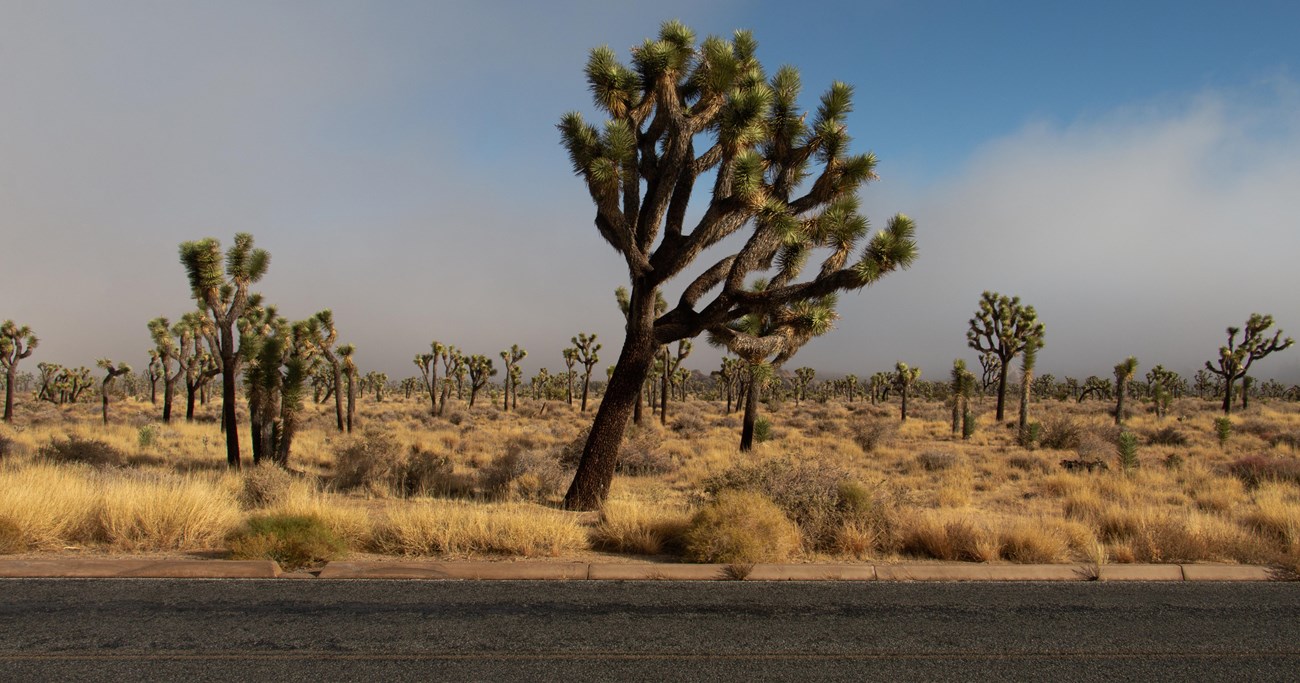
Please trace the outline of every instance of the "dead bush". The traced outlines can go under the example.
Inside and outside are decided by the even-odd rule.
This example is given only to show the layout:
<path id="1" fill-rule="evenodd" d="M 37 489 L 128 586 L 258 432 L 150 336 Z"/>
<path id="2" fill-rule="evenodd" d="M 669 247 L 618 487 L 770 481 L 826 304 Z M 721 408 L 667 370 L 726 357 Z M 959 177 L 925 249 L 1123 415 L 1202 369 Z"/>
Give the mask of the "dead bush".
<path id="1" fill-rule="evenodd" d="M 899 421 L 884 417 L 868 417 L 853 422 L 852 439 L 866 453 L 874 452 L 878 447 L 891 443 L 897 434 L 899 427 Z"/>
<path id="2" fill-rule="evenodd" d="M 260 465 L 242 471 L 242 480 L 238 498 L 240 506 L 246 509 L 271 507 L 281 502 L 287 497 L 293 478 L 288 472 L 274 465 Z"/>
<path id="3" fill-rule="evenodd" d="M 786 562 L 799 549 L 801 539 L 798 528 L 773 501 L 757 491 L 728 490 L 722 492 L 697 513 L 685 534 L 685 544 L 688 557 L 699 562 L 733 563 Z"/>
<path id="4" fill-rule="evenodd" d="M 1147 439 L 1148 445 L 1179 446 L 1185 446 L 1188 442 L 1187 436 L 1175 427 L 1170 424 L 1150 434 Z"/>
<path id="5" fill-rule="evenodd" d="M 121 466 L 126 462 L 126 458 L 120 450 L 102 441 L 91 439 L 85 439 L 75 435 L 71 435 L 62 440 L 52 439 L 50 443 L 40 448 L 37 454 L 40 458 L 58 463 L 81 463 L 98 467 L 108 467 Z"/>
<path id="6" fill-rule="evenodd" d="M 372 493 L 383 495 L 392 494 L 407 496 L 429 493 L 452 493 L 457 489 L 452 475 L 453 467 L 449 457 L 414 446 L 405 449 L 388 431 L 375 427 L 366 427 L 359 438 L 345 439 L 337 453 L 334 482 L 335 489 L 344 490 L 364 487 Z"/>
<path id="7" fill-rule="evenodd" d="M 918 461 L 926 471 L 933 472 L 946 470 L 952 468 L 957 462 L 957 457 L 954 453 L 946 451 L 935 451 L 924 451 L 918 455 Z"/>
<path id="8" fill-rule="evenodd" d="M 479 485 L 485 495 L 496 499 L 542 501 L 557 495 L 566 482 L 566 475 L 554 456 L 541 451 L 525 450 L 516 446 L 495 459 L 479 473 Z"/>
<path id="9" fill-rule="evenodd" d="M 1077 420 L 1070 416 L 1066 415 L 1047 419 L 1044 423 L 1039 444 L 1042 448 L 1057 450 L 1072 450 L 1079 447 L 1082 439 L 1083 429 Z"/>

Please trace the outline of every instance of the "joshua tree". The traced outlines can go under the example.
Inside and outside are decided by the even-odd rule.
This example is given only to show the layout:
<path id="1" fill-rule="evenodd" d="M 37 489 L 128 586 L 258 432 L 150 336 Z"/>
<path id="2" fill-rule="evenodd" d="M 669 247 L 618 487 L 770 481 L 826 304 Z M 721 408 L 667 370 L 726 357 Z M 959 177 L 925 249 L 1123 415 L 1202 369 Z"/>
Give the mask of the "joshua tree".
<path id="1" fill-rule="evenodd" d="M 266 251 L 253 248 L 253 237 L 246 232 L 235 235 L 235 244 L 225 253 L 223 270 L 220 243 L 214 238 L 180 244 L 180 260 L 186 269 L 192 294 L 199 304 L 209 309 L 219 334 L 217 353 L 222 374 L 223 396 L 223 424 L 225 428 L 228 466 L 235 469 L 240 468 L 240 451 L 236 413 L 236 378 L 239 374 L 238 355 L 235 338 L 235 325 L 247 306 L 249 294 L 248 288 L 265 274 L 271 258 Z"/>
<path id="2" fill-rule="evenodd" d="M 437 387 L 437 364 L 441 358 L 447 351 L 447 347 L 435 340 L 430 343 L 431 353 L 415 355 L 414 364 L 420 369 L 424 383 L 430 397 L 431 405 L 431 415 L 439 414 Z"/>
<path id="3" fill-rule="evenodd" d="M 470 381 L 470 389 L 469 408 L 473 407 L 476 395 L 480 389 L 487 385 L 491 377 L 496 375 L 497 371 L 493 365 L 492 360 L 481 354 L 476 354 L 469 357 L 466 365 Z"/>
<path id="4" fill-rule="evenodd" d="M 152 404 L 156 406 L 157 402 L 156 388 L 158 380 L 164 377 L 159 354 L 157 348 L 153 348 L 148 351 L 150 358 L 145 374 L 150 386 L 150 400 Z"/>
<path id="5" fill-rule="evenodd" d="M 1166 369 L 1161 365 L 1157 365 L 1146 374 L 1146 378 L 1152 399 L 1157 419 L 1164 417 L 1167 413 L 1171 400 L 1177 397 L 1182 390 L 1183 380 L 1177 373 Z"/>
<path id="6" fill-rule="evenodd" d="M 13 399 L 17 376 L 19 361 L 28 357 L 39 344 L 39 340 L 28 326 L 19 326 L 11 320 L 6 320 L 0 327 L 0 364 L 5 372 L 5 404 L 3 422 L 13 423 Z"/>
<path id="7" fill-rule="evenodd" d="M 874 155 L 850 155 L 845 120 L 851 108 L 852 86 L 833 83 L 811 123 L 798 108 L 799 76 L 793 67 L 782 67 L 769 82 L 755 56 L 756 44 L 751 34 L 737 31 L 732 41 L 709 37 L 697 49 L 693 32 L 676 21 L 663 24 L 658 38 L 633 49 L 632 68 L 621 64 L 609 48 L 593 49 L 585 72 L 597 105 L 611 118 L 602 133 L 576 113 L 566 114 L 559 127 L 575 171 L 582 177 L 595 204 L 597 231 L 624 257 L 631 281 L 627 333 L 617 366 L 594 421 L 565 504 L 570 509 L 597 509 L 606 498 L 629 415 L 660 346 L 708 331 L 727 336 L 728 324 L 751 314 L 768 315 L 781 308 L 868 285 L 894 269 L 909 266 L 915 255 L 913 221 L 899 214 L 870 243 L 860 259 L 850 265 L 847 260 L 868 227 L 857 213 L 857 189 L 876 176 Z M 692 264 L 704 250 L 748 226 L 752 230 L 742 248 L 704 269 L 684 290 L 676 308 L 656 318 L 653 307 L 661 287 Z M 812 247 L 829 246 L 831 251 L 814 278 L 756 292 L 746 288 L 748 278 L 773 266 L 799 265 Z M 714 174 L 712 194 L 704 211 L 686 211 L 697 178 Z M 765 356 L 783 352 L 783 339 L 771 338 Z M 686 231 L 687 213 L 699 217 L 693 228 Z M 713 290 L 721 290 L 706 304 L 701 300 Z M 697 155 L 696 141 L 709 145 Z M 813 161 L 823 168 L 812 176 Z"/>
<path id="8" fill-rule="evenodd" d="M 503 361 L 505 371 L 504 386 L 503 411 L 509 411 L 511 397 L 517 390 L 517 386 L 521 378 L 520 372 L 516 370 L 518 362 L 527 356 L 527 351 L 516 344 L 509 349 L 503 350 L 499 354 Z"/>
<path id="9" fill-rule="evenodd" d="M 1271 315 L 1252 314 L 1247 322 L 1246 333 L 1242 346 L 1248 350 L 1241 371 L 1243 385 L 1241 406 L 1244 411 L 1248 406 L 1250 377 L 1249 372 L 1250 368 L 1255 361 L 1263 358 L 1275 351 L 1285 350 L 1294 344 L 1294 340 L 1290 337 L 1282 338 L 1283 330 L 1277 330 L 1271 338 L 1267 336 L 1267 329 L 1273 325 L 1273 319 Z"/>
<path id="10" fill-rule="evenodd" d="M 116 378 L 133 371 L 126 363 L 118 364 L 108 358 L 102 358 L 97 361 L 98 366 L 107 372 L 101 384 L 102 410 L 103 423 L 107 425 L 109 421 L 109 405 L 112 386 Z"/>
<path id="11" fill-rule="evenodd" d="M 670 355 L 668 345 L 662 346 L 662 360 L 660 414 L 661 425 L 667 425 L 667 416 L 669 393 L 669 385 L 684 359 L 690 355 L 693 346 L 689 339 L 678 340 L 678 347 L 676 356 Z"/>
<path id="12" fill-rule="evenodd" d="M 569 405 L 573 405 L 574 395 L 573 385 L 576 375 L 574 368 L 578 361 L 578 349 L 571 347 L 567 347 L 562 350 L 563 359 L 567 369 L 565 375 L 567 387 L 567 396 L 566 400 Z"/>
<path id="13" fill-rule="evenodd" d="M 1118 363 L 1115 367 L 1115 424 L 1125 424 L 1125 395 L 1128 389 L 1128 383 L 1134 379 L 1134 373 L 1138 371 L 1138 360 L 1132 356 L 1128 356 L 1122 363 Z"/>
<path id="14" fill-rule="evenodd" d="M 995 385 L 1001 373 L 1001 362 L 997 355 L 990 352 L 981 354 L 978 360 L 981 367 L 980 383 L 980 389 L 982 394 L 987 394 L 990 388 Z"/>
<path id="15" fill-rule="evenodd" d="M 598 352 L 603 346 L 595 341 L 597 336 L 594 332 L 590 335 L 580 333 L 571 339 L 576 356 L 576 360 L 584 366 L 581 412 L 585 412 L 588 400 L 590 380 L 593 368 L 599 361 Z"/>
<path id="16" fill-rule="evenodd" d="M 969 410 L 968 405 L 971 395 L 974 391 L 976 380 L 975 375 L 968 370 L 964 360 L 955 359 L 951 373 L 952 413 L 952 434 L 962 434 L 964 439 L 967 432 L 965 426 L 969 419 Z"/>
<path id="17" fill-rule="evenodd" d="M 57 379 L 64 369 L 61 365 L 55 363 L 39 362 L 37 366 L 40 375 L 39 388 L 37 394 L 37 400 L 45 400 L 56 403 L 59 401 L 57 390 Z"/>
<path id="18" fill-rule="evenodd" d="M 1031 343 L 1041 344 L 1044 336 L 1044 325 L 1038 320 L 1033 306 L 1021 306 L 1019 297 L 1005 297 L 994 292 L 984 291 L 975 316 L 970 319 L 967 340 L 971 348 L 984 354 L 993 354 L 999 360 L 997 406 L 995 419 L 1000 422 L 1004 419 L 1004 413 L 1009 363 Z"/>
<path id="19" fill-rule="evenodd" d="M 909 367 L 905 362 L 898 361 L 893 374 L 893 384 L 898 389 L 901 398 L 900 421 L 906 421 L 907 415 L 909 390 L 921 375 L 921 369 L 917 367 Z"/>
<path id="20" fill-rule="evenodd" d="M 1112 386 L 1111 382 L 1094 375 L 1086 378 L 1078 397 L 1077 402 L 1081 403 L 1091 395 L 1095 395 L 1099 398 L 1109 399 L 1112 395 Z"/>
<path id="21" fill-rule="evenodd" d="M 178 352 L 176 357 L 186 386 L 186 422 L 193 422 L 196 398 L 201 387 L 221 372 L 215 356 L 203 347 L 208 343 L 208 349 L 216 350 L 215 327 L 210 318 L 202 311 L 194 311 L 184 315 L 180 321 L 172 329 L 172 334 L 179 339 Z"/>
<path id="22" fill-rule="evenodd" d="M 715 345 L 724 345 L 747 363 L 749 372 L 749 387 L 746 394 L 740 446 L 742 452 L 752 449 L 760 390 L 774 375 L 779 368 L 812 338 L 829 332 L 838 316 L 835 311 L 836 299 L 832 294 L 815 301 L 801 301 L 770 315 L 751 314 L 730 324 L 725 335 L 710 329 L 709 342 Z M 768 364 L 766 352 L 773 347 L 769 342 L 774 337 L 782 339 L 776 357 Z M 773 284 L 761 281 L 754 286 L 760 290 Z M 790 277 L 797 277 L 797 270 Z"/>
<path id="23" fill-rule="evenodd" d="M 440 357 L 444 370 L 444 379 L 438 411 L 440 416 L 445 409 L 450 391 L 450 380 L 455 378 L 457 389 L 457 400 L 462 399 L 461 388 L 466 370 L 465 358 L 458 348 L 454 346 L 448 345 L 441 350 Z"/>
<path id="24" fill-rule="evenodd" d="M 1274 352 L 1286 349 L 1294 343 L 1292 338 L 1281 338 L 1282 330 L 1277 330 L 1271 338 L 1266 336 L 1267 329 L 1273 325 L 1272 315 L 1251 314 L 1247 322 L 1244 336 L 1239 347 L 1236 342 L 1236 338 L 1241 329 L 1236 327 L 1227 327 L 1228 345 L 1220 347 L 1217 368 L 1208 360 L 1205 364 L 1205 368 L 1223 379 L 1223 410 L 1226 416 L 1231 413 L 1235 383 L 1238 378 L 1246 378 L 1251 365 L 1256 361 Z M 1243 391 L 1243 409 L 1248 406 L 1247 391 Z"/>
<path id="25" fill-rule="evenodd" d="M 801 401 L 805 398 L 807 389 L 815 376 L 815 369 L 808 367 L 802 367 L 795 370 L 795 393 L 796 405 L 799 405 Z"/>
<path id="26" fill-rule="evenodd" d="M 152 320 L 147 324 L 155 345 L 155 349 L 160 367 L 164 390 L 162 418 L 164 423 L 171 423 L 171 409 L 174 396 L 175 383 L 184 374 L 184 368 L 178 365 L 176 372 L 172 373 L 172 360 L 178 356 L 180 351 L 173 336 L 173 331 L 168 318 L 160 317 Z"/>
<path id="27" fill-rule="evenodd" d="M 383 402 L 383 390 L 387 387 L 389 379 L 386 373 L 376 371 L 372 371 L 365 374 L 364 382 L 375 394 L 375 398 L 376 402 Z"/>
<path id="28" fill-rule="evenodd" d="M 355 346 L 351 344 L 346 344 L 338 347 L 335 352 L 340 359 L 347 389 L 346 433 L 352 433 L 355 420 L 355 386 L 358 374 L 358 370 L 354 360 Z"/>
<path id="29" fill-rule="evenodd" d="M 732 403 L 735 393 L 740 372 L 740 360 L 724 356 L 721 361 L 720 369 L 712 373 L 718 380 L 725 395 L 726 407 L 726 414 L 730 414 L 732 410 Z"/>
<path id="30" fill-rule="evenodd" d="M 310 319 L 291 324 L 268 308 L 249 312 L 241 322 L 241 352 L 246 354 L 246 381 L 255 465 L 267 459 L 284 468 L 288 464 L 292 443 L 297 431 L 302 408 L 304 388 L 320 349 L 320 313 Z"/>
<path id="31" fill-rule="evenodd" d="M 327 309 L 316 315 L 318 321 L 316 345 L 332 373 L 332 382 L 335 405 L 336 428 L 340 433 L 345 430 L 345 414 L 343 402 L 343 364 L 338 354 L 332 350 L 337 339 L 337 333 L 331 310 Z"/>
<path id="32" fill-rule="evenodd" d="M 1036 362 L 1037 351 L 1044 345 L 1041 336 L 1025 345 L 1022 358 L 1021 392 L 1018 419 L 1018 432 L 1021 444 L 1029 444 L 1028 419 L 1028 406 L 1031 396 L 1031 389 L 1033 381 L 1033 373 Z"/>

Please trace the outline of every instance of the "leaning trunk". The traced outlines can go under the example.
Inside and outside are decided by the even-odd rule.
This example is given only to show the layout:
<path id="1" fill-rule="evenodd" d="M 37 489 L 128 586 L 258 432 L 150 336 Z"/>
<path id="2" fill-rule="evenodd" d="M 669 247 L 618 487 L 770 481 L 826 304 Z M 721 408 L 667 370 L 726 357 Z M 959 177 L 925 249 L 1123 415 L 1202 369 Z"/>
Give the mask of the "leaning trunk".
<path id="1" fill-rule="evenodd" d="M 654 360 L 658 345 L 654 336 L 653 304 L 655 300 L 655 290 L 641 291 L 634 285 L 628 318 L 627 334 L 616 367 L 597 410 L 574 479 L 565 496 L 564 507 L 571 510 L 598 510 L 607 498 L 614 475 L 624 431 L 633 412 L 639 410 L 642 388 Z"/>
<path id="2" fill-rule="evenodd" d="M 102 414 L 103 424 L 106 425 L 109 423 L 109 382 L 106 378 L 101 386 L 102 406 Z M 7 389 L 7 395 L 9 393 Z"/>

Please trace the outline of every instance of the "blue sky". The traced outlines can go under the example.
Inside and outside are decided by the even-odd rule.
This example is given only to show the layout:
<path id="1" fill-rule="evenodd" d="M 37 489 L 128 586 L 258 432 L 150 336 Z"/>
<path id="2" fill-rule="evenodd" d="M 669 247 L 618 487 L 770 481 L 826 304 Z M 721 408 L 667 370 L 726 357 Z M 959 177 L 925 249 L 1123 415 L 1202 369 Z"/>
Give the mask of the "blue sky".
<path id="1" fill-rule="evenodd" d="M 85 365 L 102 355 L 142 363 L 152 316 L 180 317 L 189 307 L 175 245 L 184 240 L 249 231 L 274 255 L 270 274 L 258 287 L 293 318 L 330 306 L 363 365 L 403 378 L 432 338 L 490 356 L 516 342 L 531 350 L 524 369 L 561 366 L 560 350 L 577 331 L 598 331 L 612 363 L 622 327 L 611 292 L 626 280 L 619 258 L 595 234 L 589 197 L 569 168 L 553 125 L 570 108 L 592 113 L 582 71 L 588 49 L 606 43 L 624 55 L 666 19 L 679 18 L 703 35 L 752 28 L 769 72 L 785 62 L 801 68 L 808 104 L 834 79 L 855 85 L 857 108 L 849 122 L 857 150 L 877 152 L 881 179 L 862 194 L 875 223 L 900 210 L 918 219 L 921 255 L 918 265 L 842 302 L 839 329 L 808 346 L 792 364 L 863 375 L 905 360 L 937 378 L 964 349 L 964 326 L 984 288 L 1023 296 L 1049 325 L 1039 368 L 1060 375 L 1102 374 L 1128 354 L 1189 373 L 1223 344 L 1223 328 L 1261 310 L 1293 333 L 1300 327 L 1294 254 L 1300 253 L 1300 74 L 1300 6 L 1293 3 L 921 3 L 621 2 L 44 2 L 0 1 L 0 234 L 0 316 L 31 325 L 44 339 L 34 359 Z M 1300 382 L 1300 351 L 1261 362 L 1259 372 Z M 686 364 L 709 371 L 718 355 L 701 349 Z"/>

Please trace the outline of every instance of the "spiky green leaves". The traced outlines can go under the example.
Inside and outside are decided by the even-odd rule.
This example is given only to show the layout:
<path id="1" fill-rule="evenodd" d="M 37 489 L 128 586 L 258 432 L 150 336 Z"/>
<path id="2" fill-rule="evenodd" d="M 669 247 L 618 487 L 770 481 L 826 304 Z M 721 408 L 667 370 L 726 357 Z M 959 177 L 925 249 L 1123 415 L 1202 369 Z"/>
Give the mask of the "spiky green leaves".
<path id="1" fill-rule="evenodd" d="M 891 218 L 886 228 L 872 237 L 865 250 L 861 259 L 854 265 L 859 287 L 874 283 L 887 273 L 897 269 L 907 269 L 912 265 L 919 253 L 915 239 L 915 222 L 904 214 L 900 213 Z"/>
<path id="2" fill-rule="evenodd" d="M 38 346 L 39 340 L 27 325 L 19 326 L 12 320 L 6 320 L 0 326 L 0 367 L 7 369 L 17 364 L 18 361 L 31 355 L 32 351 Z"/>
<path id="3" fill-rule="evenodd" d="M 180 246 L 180 259 L 187 272 L 191 288 L 196 292 L 220 288 L 225 282 L 222 266 L 222 256 L 219 242 L 212 237 L 197 241 L 184 242 Z"/>
<path id="4" fill-rule="evenodd" d="M 620 119 L 628 116 L 638 97 L 642 87 L 641 81 L 636 73 L 618 61 L 613 50 L 606 46 L 601 46 L 591 51 L 586 69 L 586 75 L 595 104 L 614 118 Z"/>
<path id="5" fill-rule="evenodd" d="M 968 345 L 979 352 L 995 354 L 1004 365 L 1025 349 L 1027 344 L 1042 345 L 1045 332 L 1044 325 L 1038 321 L 1034 307 L 1022 305 L 1018 296 L 1009 297 L 988 291 L 982 293 L 976 316 L 970 320 L 967 335 Z"/>

